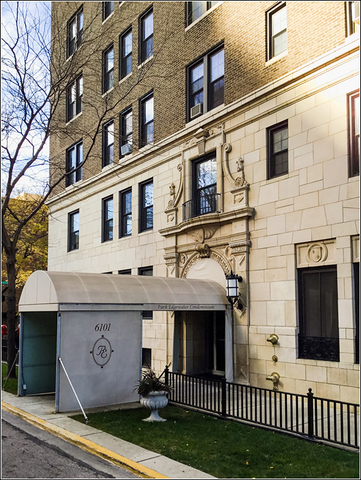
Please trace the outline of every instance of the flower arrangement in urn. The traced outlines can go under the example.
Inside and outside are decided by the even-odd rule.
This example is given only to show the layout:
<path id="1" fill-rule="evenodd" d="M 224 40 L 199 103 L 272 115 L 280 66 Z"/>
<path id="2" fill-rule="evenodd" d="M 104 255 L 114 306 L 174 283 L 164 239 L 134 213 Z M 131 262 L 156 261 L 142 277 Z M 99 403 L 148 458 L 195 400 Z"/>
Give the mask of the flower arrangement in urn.
<path id="1" fill-rule="evenodd" d="M 137 393 L 141 396 L 140 403 L 151 411 L 151 416 L 143 421 L 156 422 L 162 422 L 167 420 L 160 417 L 159 418 L 158 409 L 165 407 L 168 403 L 167 393 L 171 392 L 171 387 L 160 380 L 162 375 L 158 376 L 155 373 L 151 368 L 147 368 L 142 375 L 142 379 L 136 384 Z"/>

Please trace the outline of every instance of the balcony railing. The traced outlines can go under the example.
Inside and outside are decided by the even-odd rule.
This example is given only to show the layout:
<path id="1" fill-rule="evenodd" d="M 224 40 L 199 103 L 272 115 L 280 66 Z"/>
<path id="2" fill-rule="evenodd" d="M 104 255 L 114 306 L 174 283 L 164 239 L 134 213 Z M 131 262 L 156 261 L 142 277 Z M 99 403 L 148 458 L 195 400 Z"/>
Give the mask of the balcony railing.
<path id="1" fill-rule="evenodd" d="M 188 201 L 183 204 L 183 222 L 191 218 L 206 214 L 217 212 L 220 212 L 220 204 L 221 194 L 217 193 L 213 193 L 215 194 L 204 195 L 194 198 Z"/>

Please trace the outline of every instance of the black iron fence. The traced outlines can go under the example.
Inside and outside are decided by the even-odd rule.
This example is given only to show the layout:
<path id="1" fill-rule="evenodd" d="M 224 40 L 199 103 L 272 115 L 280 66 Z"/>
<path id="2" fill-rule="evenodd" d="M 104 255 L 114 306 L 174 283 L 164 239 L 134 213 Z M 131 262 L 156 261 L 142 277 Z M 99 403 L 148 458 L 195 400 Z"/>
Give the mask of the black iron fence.
<path id="1" fill-rule="evenodd" d="M 183 219 L 184 221 L 197 216 L 220 211 L 220 201 L 221 195 L 216 193 L 210 194 L 206 194 L 202 191 L 202 195 L 191 199 L 183 204 Z"/>
<path id="2" fill-rule="evenodd" d="M 359 448 L 359 405 L 315 397 L 310 387 L 307 395 L 302 395 L 227 382 L 225 379 L 220 380 L 208 379 L 171 372 L 166 368 L 164 372 L 165 380 L 172 388 L 169 398 L 170 403 L 184 405 L 218 415 L 268 427 L 298 435 L 315 440 L 321 440 L 352 447 Z"/>

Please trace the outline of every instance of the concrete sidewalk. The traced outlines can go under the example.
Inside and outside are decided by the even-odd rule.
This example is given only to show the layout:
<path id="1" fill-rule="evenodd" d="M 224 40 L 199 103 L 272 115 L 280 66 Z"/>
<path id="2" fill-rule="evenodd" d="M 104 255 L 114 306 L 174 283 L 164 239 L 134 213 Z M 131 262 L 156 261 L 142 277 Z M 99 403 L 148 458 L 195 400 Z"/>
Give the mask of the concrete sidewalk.
<path id="1" fill-rule="evenodd" d="M 2 391 L 2 409 L 14 414 L 20 417 L 36 426 L 70 442 L 85 450 L 108 460 L 113 463 L 127 468 L 144 478 L 175 478 L 180 479 L 217 478 L 203 472 L 170 459 L 162 455 L 150 451 L 126 441 L 69 418 L 75 412 L 67 413 L 55 413 L 55 395 L 44 395 L 19 397 L 6 392 Z M 99 409 L 93 411 L 104 411 L 125 408 L 137 408 L 139 404 L 128 404 Z"/>

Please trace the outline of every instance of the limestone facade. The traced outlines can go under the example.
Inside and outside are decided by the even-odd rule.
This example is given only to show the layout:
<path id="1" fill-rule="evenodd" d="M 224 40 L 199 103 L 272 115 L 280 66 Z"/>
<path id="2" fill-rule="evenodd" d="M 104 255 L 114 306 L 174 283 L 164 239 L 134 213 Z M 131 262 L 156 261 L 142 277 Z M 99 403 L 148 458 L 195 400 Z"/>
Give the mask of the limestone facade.
<path id="1" fill-rule="evenodd" d="M 142 267 L 153 267 L 153 275 L 200 278 L 206 274 L 225 286 L 225 276 L 232 272 L 243 277 L 240 291 L 243 310 L 234 307 L 231 334 L 233 371 L 230 380 L 266 388 L 272 387 L 266 377 L 275 371 L 280 375 L 279 390 L 303 394 L 311 387 L 316 396 L 359 403 L 359 363 L 355 362 L 357 312 L 355 279 L 359 256 L 359 175 L 349 176 L 349 144 L 350 118 L 348 95 L 359 89 L 359 33 L 347 34 L 344 2 L 287 2 L 288 50 L 270 60 L 265 55 L 265 17 L 277 2 L 219 2 L 189 26 L 184 25 L 185 2 L 114 2 L 113 24 L 104 44 L 117 40 L 132 18 L 134 55 L 136 48 L 139 15 L 153 5 L 155 34 L 165 14 L 174 27 L 183 21 L 174 31 L 168 53 L 174 54 L 176 44 L 188 53 L 180 59 L 171 80 L 164 74 L 161 86 L 155 74 L 114 110 L 115 119 L 126 105 L 137 107 L 137 100 L 152 87 L 154 93 L 155 141 L 119 159 L 116 138 L 114 162 L 101 169 L 101 139 L 81 181 L 59 189 L 49 202 L 49 270 L 112 273 L 128 270 L 137 275 Z M 337 361 L 299 358 L 300 311 L 299 285 L 301 271 L 336 267 L 339 356 Z M 153 318 L 143 320 L 143 347 L 151 350 L 151 366 L 160 372 L 170 360 L 179 371 L 197 373 L 206 345 L 202 326 L 208 320 L 194 313 L 186 318 L 173 312 L 153 312 Z M 224 103 L 192 120 L 187 121 L 186 67 L 222 40 L 225 53 L 224 82 Z M 217 206 L 209 213 L 194 216 L 185 214 L 185 206 L 194 196 L 194 163 L 208 155 L 215 159 Z M 288 137 L 288 167 L 286 173 L 269 178 L 269 133 L 272 127 L 287 121 Z M 139 233 L 141 184 L 153 179 L 153 228 Z M 129 189 L 132 193 L 132 235 L 119 237 L 120 207 L 119 194 Z M 113 240 L 102 242 L 102 199 L 113 197 Z M 51 157 L 65 159 L 65 151 L 73 142 L 70 122 L 67 135 L 51 139 Z M 79 248 L 68 251 L 69 214 L 79 210 Z M 70 19 L 81 3 L 68 1 L 66 13 Z M 77 122 L 89 122 L 85 102 L 84 109 Z M 137 112 L 133 117 L 134 144 L 137 140 Z M 276 344 L 266 341 L 272 333 L 279 336 Z M 316 37 L 328 22 L 333 24 Z M 87 92 L 84 72 L 84 99 Z M 99 105 L 105 99 L 99 94 Z"/>

